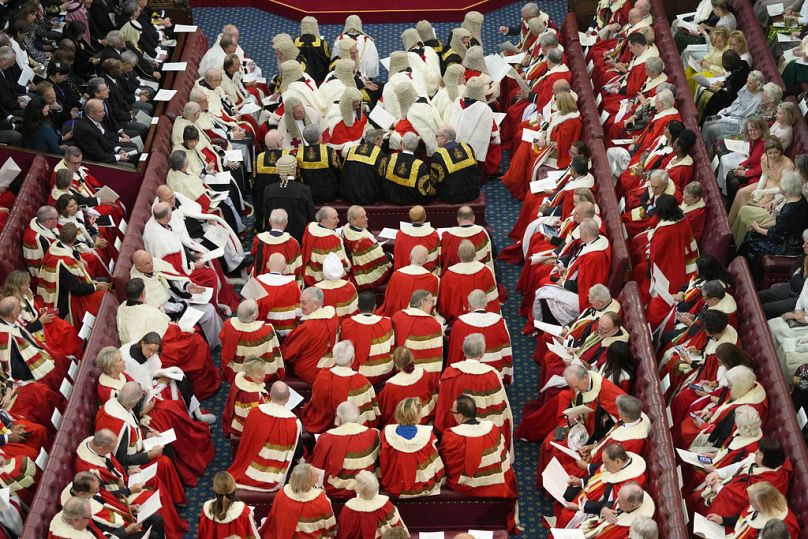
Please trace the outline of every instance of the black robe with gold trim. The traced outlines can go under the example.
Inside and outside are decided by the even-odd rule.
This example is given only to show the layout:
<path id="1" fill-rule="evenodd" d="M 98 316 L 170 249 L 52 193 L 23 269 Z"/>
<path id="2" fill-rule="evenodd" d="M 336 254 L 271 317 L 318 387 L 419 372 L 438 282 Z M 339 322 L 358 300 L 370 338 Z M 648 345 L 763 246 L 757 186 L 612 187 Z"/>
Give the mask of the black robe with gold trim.
<path id="1" fill-rule="evenodd" d="M 320 37 L 310 34 L 305 34 L 296 38 L 294 43 L 300 51 L 300 53 L 305 59 L 306 67 L 306 71 L 318 84 L 322 82 L 329 71 L 330 53 L 330 48 L 327 42 Z"/>
<path id="2" fill-rule="evenodd" d="M 369 204 L 381 200 L 381 184 L 385 175 L 386 166 L 389 158 L 378 146 L 363 142 L 350 148 L 343 164 L 340 185 L 340 196 L 347 202 L 353 204 Z"/>
<path id="3" fill-rule="evenodd" d="M 444 147 L 438 148 L 431 158 L 431 176 L 440 199 L 450 203 L 460 203 L 472 201 L 479 197 L 481 180 L 480 171 L 472 149 L 466 143 L 450 142 Z"/>
<path id="4" fill-rule="evenodd" d="M 392 154 L 389 159 L 382 184 L 382 194 L 384 199 L 392 204 L 408 205 L 424 203 L 430 201 L 437 193 L 433 181 L 430 176 L 428 167 L 424 162 L 413 155 L 401 152 Z"/>
<path id="5" fill-rule="evenodd" d="M 337 198 L 339 194 L 339 184 L 341 161 L 338 151 L 323 144 L 300 147 L 297 154 L 298 166 L 302 182 L 310 187 L 312 196 L 315 203 L 321 203 L 328 202 Z"/>

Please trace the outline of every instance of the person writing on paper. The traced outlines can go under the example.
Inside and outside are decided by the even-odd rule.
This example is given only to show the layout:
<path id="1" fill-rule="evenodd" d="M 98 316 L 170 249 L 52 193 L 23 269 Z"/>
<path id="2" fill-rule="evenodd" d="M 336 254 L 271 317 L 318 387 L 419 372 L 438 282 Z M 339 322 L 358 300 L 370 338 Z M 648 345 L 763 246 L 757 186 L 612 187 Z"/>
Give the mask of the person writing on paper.
<path id="1" fill-rule="evenodd" d="M 438 130 L 436 138 L 438 147 L 431 160 L 431 176 L 436 186 L 439 199 L 451 203 L 469 202 L 477 199 L 480 195 L 481 176 L 475 152 L 469 144 L 456 140 L 457 136 L 454 128 L 445 124 Z M 459 122 L 466 109 L 462 109 L 458 118 Z"/>
<path id="2" fill-rule="evenodd" d="M 272 324 L 278 337 L 283 339 L 294 329 L 301 315 L 299 307 L 301 296 L 299 281 L 287 273 L 289 266 L 281 253 L 273 253 L 269 258 L 267 266 L 267 273 L 257 276 L 256 282 L 266 291 L 266 295 L 257 299 L 259 314 L 259 319 L 267 321 Z"/>
<path id="3" fill-rule="evenodd" d="M 447 485 L 453 490 L 468 496 L 480 497 L 518 499 L 515 474 L 511 464 L 511 456 L 502 431 L 491 421 L 477 418 L 477 407 L 473 398 L 465 394 L 460 394 L 451 404 L 450 412 L 456 425 L 444 431 L 439 446 L 439 451 L 445 467 Z M 514 531 L 519 527 L 515 513 L 511 512 L 508 516 L 508 530 Z"/>
<path id="4" fill-rule="evenodd" d="M 270 387 L 270 402 L 253 408 L 247 416 L 242 437 L 231 466 L 227 471 L 233 476 L 239 488 L 260 492 L 275 492 L 283 487 L 291 470 L 303 453 L 303 447 L 300 441 L 302 426 L 299 420 L 287 407 L 291 394 L 289 387 L 283 381 L 277 381 Z M 272 446 L 271 454 L 267 454 L 264 448 L 268 445 Z"/>
<path id="5" fill-rule="evenodd" d="M 452 324 L 456 318 L 470 310 L 467 301 L 468 295 L 473 291 L 479 289 L 485 293 L 487 301 L 486 310 L 497 314 L 500 310 L 500 303 L 495 276 L 489 267 L 475 259 L 476 253 L 474 244 L 468 239 L 461 241 L 458 250 L 459 262 L 449 267 L 442 277 L 437 309 L 446 320 L 448 324 Z"/>
<path id="6" fill-rule="evenodd" d="M 224 322 L 220 336 L 222 345 L 221 354 L 222 368 L 225 380 L 232 383 L 238 373 L 243 372 L 244 362 L 247 358 L 258 358 L 265 362 L 265 374 L 267 382 L 285 378 L 285 370 L 280 350 L 279 341 L 272 324 L 258 319 L 259 309 L 257 302 L 251 298 L 240 302 L 237 311 L 237 316 L 229 318 Z"/>
<path id="7" fill-rule="evenodd" d="M 412 263 L 411 256 L 416 246 L 423 246 L 427 251 L 426 257 L 422 265 L 427 271 L 437 274 L 439 273 L 438 264 L 440 253 L 440 237 L 437 231 L 427 221 L 427 213 L 422 205 L 414 205 L 408 212 L 410 223 L 404 222 L 400 225 L 400 229 L 396 234 L 393 257 L 394 261 L 394 269 L 398 270 Z M 437 294 L 437 287 L 433 293 Z M 422 286 L 416 288 L 426 288 Z"/>
<path id="8" fill-rule="evenodd" d="M 409 306 L 409 302 L 406 298 L 410 297 L 415 290 L 426 290 L 433 296 L 437 296 L 439 288 L 440 278 L 427 269 L 428 261 L 430 254 L 428 248 L 417 244 L 411 247 L 409 254 L 410 265 L 403 266 L 395 271 L 388 282 L 385 291 L 384 303 L 377 309 L 376 313 L 387 316 L 391 316 Z M 437 242 L 437 232 L 435 232 L 435 252 L 439 249 Z M 397 246 L 402 233 L 400 230 L 395 241 Z M 433 260 L 438 257 L 434 255 Z"/>
<path id="9" fill-rule="evenodd" d="M 346 253 L 350 259 L 351 279 L 355 282 L 358 291 L 373 289 L 380 287 L 386 282 L 390 274 L 391 263 L 376 238 L 368 228 L 368 219 L 366 210 L 361 206 L 354 205 L 349 207 L 346 213 L 347 224 L 342 227 L 341 234 Z"/>
<path id="10" fill-rule="evenodd" d="M 360 143 L 352 146 L 348 149 L 340 174 L 340 197 L 350 203 L 357 204 L 368 204 L 378 202 L 381 198 L 380 186 L 383 179 L 383 174 L 389 157 L 382 149 L 385 132 L 380 129 L 371 128 L 366 130 Z"/>
<path id="11" fill-rule="evenodd" d="M 96 416 L 95 427 L 96 431 L 107 429 L 116 435 L 115 442 L 110 444 L 111 452 L 124 469 L 134 466 L 145 467 L 153 463 L 157 463 L 157 477 L 160 481 L 160 491 L 164 489 L 174 504 L 186 504 L 186 496 L 172 456 L 167 455 L 173 452 L 170 446 L 156 445 L 147 451 L 144 447 L 144 439 L 153 437 L 154 433 L 141 424 L 141 419 L 134 409 L 141 404 L 145 393 L 137 382 L 127 382 L 121 387 L 116 398 L 108 400 L 100 409 Z"/>
<path id="12" fill-rule="evenodd" d="M 145 302 L 145 284 L 141 279 L 133 278 L 125 284 L 126 301 L 118 307 L 116 318 L 118 331 L 121 342 L 129 343 L 141 340 L 147 333 L 154 332 L 160 341 L 162 363 L 168 367 L 179 367 L 189 379 L 194 392 L 200 399 L 207 399 L 218 390 L 220 385 L 219 371 L 213 365 L 210 350 L 203 337 L 191 328 L 184 328 L 170 320 L 169 316 Z"/>
<path id="13" fill-rule="evenodd" d="M 468 312 L 459 316 L 454 322 L 450 335 L 447 365 L 452 365 L 465 359 L 463 348 L 464 341 L 470 334 L 478 334 L 483 335 L 486 347 L 485 352 L 480 361 L 494 368 L 499 374 L 505 384 L 510 384 L 513 376 L 511 340 L 505 319 L 500 313 L 490 313 L 485 310 L 488 303 L 485 291 L 476 289 L 467 295 Z"/>
<path id="14" fill-rule="evenodd" d="M 332 499 L 345 500 L 353 496 L 356 483 L 355 477 L 361 471 L 366 470 L 372 473 L 376 471 L 380 445 L 378 429 L 363 425 L 360 415 L 360 409 L 353 403 L 346 401 L 339 404 L 336 409 L 335 426 L 322 434 L 317 439 L 309 464 L 324 471 L 323 485 L 328 496 Z M 355 457 L 361 454 L 361 458 Z"/>
<path id="15" fill-rule="evenodd" d="M 438 431 L 443 432 L 458 424 L 456 415 L 451 414 L 450 411 L 457 397 L 465 392 L 472 397 L 476 405 L 477 417 L 493 422 L 501 432 L 508 447 L 510 447 L 513 421 L 510 407 L 503 383 L 497 370 L 482 361 L 487 346 L 484 336 L 479 333 L 472 333 L 463 339 L 462 348 L 465 359 L 446 368 L 441 376 L 436 410 L 435 427 Z"/>
<path id="16" fill-rule="evenodd" d="M 218 539 L 228 537 L 258 538 L 259 534 L 253 515 L 253 509 L 236 497 L 236 483 L 233 477 L 225 471 L 220 471 L 214 476 L 213 485 L 213 492 L 216 498 L 206 501 L 203 505 L 197 528 L 197 538 L 202 539 Z"/>
<path id="17" fill-rule="evenodd" d="M 322 206 L 314 216 L 314 222 L 309 223 L 305 230 L 302 243 L 304 275 L 304 281 L 306 285 L 311 286 L 324 279 L 323 270 L 323 263 L 328 254 L 335 253 L 346 270 L 350 270 L 351 264 L 346 253 L 341 236 L 336 232 L 339 222 L 339 216 L 336 210 L 329 206 Z"/>
<path id="18" fill-rule="evenodd" d="M 138 161 L 138 152 L 134 145 L 128 146 L 129 138 L 122 130 L 118 132 L 110 117 L 106 114 L 104 103 L 98 99 L 89 99 L 84 106 L 84 114 L 74 127 L 74 139 L 84 155 L 90 160 L 110 164 L 118 164 L 133 167 Z M 135 155 L 129 156 L 128 151 L 133 151 Z"/>
<path id="19" fill-rule="evenodd" d="M 300 308 L 303 314 L 298 325 L 284 339 L 281 349 L 285 365 L 293 371 L 295 375 L 310 384 L 314 382 L 320 370 L 332 364 L 332 348 L 337 340 L 339 322 L 334 307 L 329 306 L 323 307 L 323 292 L 319 288 L 311 287 L 302 290 L 300 302 Z"/>
<path id="20" fill-rule="evenodd" d="M 406 525 L 401 519 L 397 508 L 393 505 L 388 496 L 379 494 L 379 481 L 373 473 L 365 470 L 357 473 L 355 489 L 357 496 L 347 501 L 339 516 L 337 539 L 350 539 L 372 535 L 379 538 L 387 531 L 393 528 L 402 528 L 406 531 Z"/>
<path id="21" fill-rule="evenodd" d="M 443 339 L 444 327 L 442 322 L 434 312 L 436 299 L 428 290 L 415 290 L 411 295 L 408 307 L 392 315 L 391 319 L 395 336 L 395 346 L 408 348 L 412 351 L 415 365 L 427 372 L 436 385 L 439 379 L 443 364 Z"/>
<path id="22" fill-rule="evenodd" d="M 747 486 L 747 495 L 750 503 L 739 515 L 726 518 L 713 514 L 707 515 L 708 519 L 721 525 L 731 533 L 727 536 L 733 539 L 759 538 L 760 531 L 770 520 L 782 520 L 788 529 L 790 539 L 795 539 L 799 536 L 800 526 L 796 516 L 789 507 L 786 497 L 769 482 L 763 481 Z"/>
<path id="23" fill-rule="evenodd" d="M 390 317 L 374 314 L 376 307 L 376 292 L 366 291 L 359 294 L 358 301 L 358 313 L 342 320 L 340 328 L 341 339 L 354 343 L 355 355 L 352 369 L 367 377 L 371 384 L 378 384 L 392 375 L 393 363 L 391 355 L 394 339 Z"/>
<path id="24" fill-rule="evenodd" d="M 321 433 L 330 428 L 334 421 L 337 405 L 346 401 L 355 404 L 360 410 L 360 423 L 369 427 L 376 427 L 379 411 L 375 391 L 365 376 L 350 369 L 354 359 L 354 347 L 350 341 L 340 341 L 334 345 L 332 354 L 335 366 L 328 369 L 321 369 L 312 386 L 312 396 L 303 409 L 301 419 L 307 431 L 313 433 Z"/>
<path id="25" fill-rule="evenodd" d="M 187 276 L 177 273 L 169 263 L 161 259 L 152 257 L 146 250 L 138 250 L 133 253 L 130 277 L 141 279 L 145 287 L 145 296 L 144 303 L 160 310 L 168 315 L 172 322 L 177 322 L 191 305 L 204 313 L 197 323 L 202 331 L 205 339 L 212 350 L 222 345 L 218 335 L 222 326 L 222 322 L 213 303 L 214 299 L 212 295 L 206 303 L 201 303 L 193 297 L 198 294 L 205 296 L 207 289 L 193 283 Z"/>

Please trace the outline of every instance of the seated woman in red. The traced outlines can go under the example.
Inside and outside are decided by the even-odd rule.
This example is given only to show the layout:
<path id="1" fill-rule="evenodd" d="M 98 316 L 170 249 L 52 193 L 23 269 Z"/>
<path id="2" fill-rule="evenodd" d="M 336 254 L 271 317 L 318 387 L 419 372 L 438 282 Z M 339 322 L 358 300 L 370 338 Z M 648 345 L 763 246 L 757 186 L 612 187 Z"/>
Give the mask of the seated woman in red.
<path id="1" fill-rule="evenodd" d="M 350 539 L 370 537 L 381 537 L 389 529 L 400 527 L 407 529 L 400 517 L 397 509 L 390 501 L 388 496 L 379 494 L 379 484 L 374 474 L 364 469 L 356 477 L 356 488 L 357 496 L 347 501 L 339 516 L 337 539 Z M 266 539 L 273 538 L 279 536 L 265 536 Z"/>
<path id="2" fill-rule="evenodd" d="M 330 501 L 323 490 L 316 488 L 317 476 L 315 470 L 310 464 L 302 463 L 296 465 L 291 474 L 288 482 L 275 496 L 269 515 L 260 530 L 260 538 L 265 539 L 291 539 L 299 537 L 332 537 L 336 529 L 336 521 Z M 350 536 L 359 537 L 363 535 Z"/>
<path id="3" fill-rule="evenodd" d="M 673 143 L 685 129 L 684 124 L 676 119 L 665 124 L 664 135 L 656 145 L 649 149 L 647 153 L 641 157 L 637 163 L 623 171 L 619 176 L 615 186 L 616 195 L 619 197 L 638 188 L 647 178 L 651 171 L 661 168 L 664 160 L 674 154 Z"/>
<path id="4" fill-rule="evenodd" d="M 727 537 L 734 539 L 754 539 L 760 536 L 761 531 L 770 521 L 779 520 L 784 522 L 791 539 L 799 538 L 800 527 L 795 514 L 790 510 L 785 496 L 776 488 L 764 480 L 747 487 L 747 495 L 749 499 L 749 505 L 740 514 L 725 518 L 713 513 L 707 515 L 708 519 L 724 526 L 728 533 Z"/>
<path id="5" fill-rule="evenodd" d="M 227 471 L 220 471 L 214 476 L 213 490 L 216 497 L 204 503 L 198 522 L 197 539 L 217 539 L 231 537 L 237 537 L 247 539 L 255 539 L 259 537 L 251 508 L 236 498 L 236 484 L 234 479 Z"/>

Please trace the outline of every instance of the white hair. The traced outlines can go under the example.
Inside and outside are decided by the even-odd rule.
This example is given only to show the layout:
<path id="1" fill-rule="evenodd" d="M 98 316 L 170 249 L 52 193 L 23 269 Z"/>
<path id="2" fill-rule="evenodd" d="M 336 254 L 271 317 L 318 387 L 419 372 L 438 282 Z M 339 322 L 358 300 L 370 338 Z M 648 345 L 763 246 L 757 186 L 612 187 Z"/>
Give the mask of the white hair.
<path id="1" fill-rule="evenodd" d="M 349 340 L 344 340 L 335 344 L 332 350 L 332 354 L 336 365 L 341 366 L 350 366 L 352 363 L 355 356 L 354 344 Z"/>

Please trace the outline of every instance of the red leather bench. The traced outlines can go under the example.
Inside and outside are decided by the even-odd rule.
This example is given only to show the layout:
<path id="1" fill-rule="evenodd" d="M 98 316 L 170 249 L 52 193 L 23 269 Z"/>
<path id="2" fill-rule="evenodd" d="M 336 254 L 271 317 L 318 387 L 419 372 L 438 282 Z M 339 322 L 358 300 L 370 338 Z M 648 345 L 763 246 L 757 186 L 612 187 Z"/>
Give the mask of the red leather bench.
<path id="1" fill-rule="evenodd" d="M 586 69 L 587 63 L 579 42 L 577 21 L 574 13 L 569 13 L 565 20 L 561 30 L 566 42 L 565 50 L 569 69 L 572 73 L 571 88 L 578 96 L 578 105 L 585 130 L 590 137 L 604 139 L 604 133 L 599 118 L 599 113 L 594 100 L 591 79 Z"/>
<path id="2" fill-rule="evenodd" d="M 457 225 L 457 210 L 462 205 L 467 205 L 471 207 L 475 215 L 475 223 L 485 227 L 485 194 L 481 190 L 480 197 L 473 201 L 465 204 L 451 204 L 440 201 L 435 201 L 424 205 L 427 215 L 427 220 L 435 228 L 451 227 Z M 408 212 L 411 206 L 390 204 L 386 202 L 379 203 L 362 206 L 366 209 L 370 226 L 374 230 L 386 227 L 398 229 L 401 221 L 409 222 Z M 346 212 L 351 205 L 339 199 L 319 206 L 330 206 L 337 210 L 341 223 L 346 223 Z"/>
<path id="3" fill-rule="evenodd" d="M 788 499 L 789 505 L 800 521 L 802 538 L 808 538 L 808 454 L 803 437 L 796 420 L 796 415 L 781 368 L 755 288 L 746 260 L 738 256 L 729 266 L 729 270 L 735 281 L 735 297 L 738 307 L 739 333 L 742 347 L 755 361 L 755 369 L 758 380 L 766 390 L 769 401 L 768 416 L 763 430 L 768 435 L 776 437 L 782 444 L 793 465 L 793 471 Z"/>
<path id="4" fill-rule="evenodd" d="M 649 436 L 645 457 L 648 467 L 649 484 L 647 489 L 655 501 L 656 511 L 654 519 L 659 526 L 660 536 L 669 539 L 684 539 L 688 537 L 681 493 L 679 489 L 673 445 L 658 376 L 658 368 L 636 281 L 630 281 L 624 286 L 619 296 L 619 300 L 623 309 L 622 324 L 630 333 L 629 345 L 632 355 L 639 361 L 634 383 L 633 394 L 643 402 L 644 410 L 654 424 Z"/>
<path id="5" fill-rule="evenodd" d="M 41 539 L 47 536 L 50 521 L 60 508 L 60 495 L 65 486 L 73 479 L 75 450 L 79 443 L 92 433 L 97 407 L 96 383 L 99 373 L 94 365 L 93 360 L 102 347 L 109 346 L 119 346 L 116 325 L 117 300 L 110 294 L 105 294 L 82 361 L 78 371 L 73 391 L 54 442 L 46 468 L 39 480 L 39 485 L 21 536 L 22 539 Z"/>
<path id="6" fill-rule="evenodd" d="M 165 156 L 170 156 L 172 149 L 171 135 L 172 127 L 172 122 L 165 116 L 160 116 L 158 122 L 153 140 L 151 151 L 152 151 L 152 158 L 154 158 L 154 153 L 158 152 Z"/>

